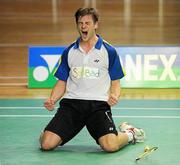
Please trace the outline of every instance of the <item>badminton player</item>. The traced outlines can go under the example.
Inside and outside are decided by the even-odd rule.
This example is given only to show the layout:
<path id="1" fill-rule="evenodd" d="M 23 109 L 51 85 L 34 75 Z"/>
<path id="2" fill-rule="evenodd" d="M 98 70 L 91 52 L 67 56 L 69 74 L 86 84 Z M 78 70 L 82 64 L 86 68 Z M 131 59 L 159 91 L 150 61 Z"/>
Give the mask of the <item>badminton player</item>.
<path id="1" fill-rule="evenodd" d="M 58 80 L 51 93 L 50 97 L 45 101 L 44 105 L 49 111 L 53 110 L 56 102 L 60 100 L 59 105 L 60 105 L 55 115 L 47 125 L 40 137 L 41 150 L 48 151 L 55 149 L 58 145 L 63 145 L 69 141 L 80 132 L 82 128 L 86 127 L 90 135 L 105 152 L 113 152 L 117 151 L 128 144 L 145 141 L 144 140 L 145 135 L 143 130 L 135 127 L 125 122 L 119 125 L 119 132 L 117 130 L 112 117 L 111 111 L 111 107 L 118 103 L 120 92 L 120 79 L 124 77 L 124 75 L 119 57 L 114 47 L 106 42 L 99 35 L 95 34 L 98 27 L 98 21 L 99 17 L 97 11 L 93 8 L 79 8 L 75 14 L 75 19 L 77 27 L 77 31 L 79 32 L 79 38 L 73 43 L 65 49 L 62 55 L 61 62 L 55 74 L 55 76 Z"/>

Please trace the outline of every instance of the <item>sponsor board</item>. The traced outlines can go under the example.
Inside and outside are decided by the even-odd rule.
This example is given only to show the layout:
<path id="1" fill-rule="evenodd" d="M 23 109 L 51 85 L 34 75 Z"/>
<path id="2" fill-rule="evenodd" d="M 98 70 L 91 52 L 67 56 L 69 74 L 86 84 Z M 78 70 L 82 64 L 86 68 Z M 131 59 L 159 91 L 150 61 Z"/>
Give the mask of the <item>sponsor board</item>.
<path id="1" fill-rule="evenodd" d="M 115 47 L 118 53 L 124 70 L 126 75 L 121 81 L 122 87 L 133 88 L 180 88 L 180 47 L 176 46 L 177 47 L 160 47 L 156 46 L 136 47 L 123 47 Z M 57 80 L 56 80 L 53 75 L 58 66 L 60 59 L 62 53 L 66 46 L 53 47 L 49 47 L 43 46 L 40 47 L 36 46 L 29 46 L 29 55 L 28 78 L 28 88 L 52 88 Z"/>

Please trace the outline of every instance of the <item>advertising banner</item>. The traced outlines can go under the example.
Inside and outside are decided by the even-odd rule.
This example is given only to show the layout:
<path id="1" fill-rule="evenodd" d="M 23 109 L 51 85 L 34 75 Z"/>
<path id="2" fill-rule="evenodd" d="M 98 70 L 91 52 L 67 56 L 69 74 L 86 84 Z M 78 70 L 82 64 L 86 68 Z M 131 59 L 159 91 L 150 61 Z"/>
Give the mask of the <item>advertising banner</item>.
<path id="1" fill-rule="evenodd" d="M 66 47 L 47 47 L 43 46 L 43 47 L 32 46 L 30 47 L 29 48 L 29 57 L 28 76 L 28 87 L 31 88 L 49 88 L 53 87 L 57 80 L 53 77 L 54 72 L 58 66 L 60 59 L 62 53 L 65 48 Z"/>
<path id="2" fill-rule="evenodd" d="M 180 86 L 180 47 L 117 47 L 117 50 L 121 60 L 121 62 L 126 73 L 125 77 L 122 81 L 122 86 L 125 87 L 156 88 L 179 88 Z"/>
<path id="3" fill-rule="evenodd" d="M 180 47 L 176 46 L 177 47 L 160 47 L 156 46 L 136 47 L 120 47 L 116 47 L 119 56 L 124 70 L 126 75 L 121 81 L 121 86 L 126 88 L 180 88 Z M 55 79 L 53 75 L 58 66 L 60 59 L 62 53 L 66 46 L 52 47 L 48 47 L 44 46 L 39 47 L 35 46 L 29 46 L 29 55 L 28 78 L 28 88 L 52 88 L 57 80 Z"/>

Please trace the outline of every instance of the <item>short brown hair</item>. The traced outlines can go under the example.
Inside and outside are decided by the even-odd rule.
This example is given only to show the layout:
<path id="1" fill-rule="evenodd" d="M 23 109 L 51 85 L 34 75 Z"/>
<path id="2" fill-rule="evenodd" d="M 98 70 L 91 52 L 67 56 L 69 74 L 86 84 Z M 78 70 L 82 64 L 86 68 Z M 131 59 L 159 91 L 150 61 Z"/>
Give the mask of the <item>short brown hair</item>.
<path id="1" fill-rule="evenodd" d="M 77 23 L 79 18 L 86 15 L 91 15 L 93 19 L 93 22 L 96 23 L 98 21 L 99 17 L 97 10 L 93 8 L 79 8 L 76 12 L 74 16 L 75 16 L 76 22 Z"/>

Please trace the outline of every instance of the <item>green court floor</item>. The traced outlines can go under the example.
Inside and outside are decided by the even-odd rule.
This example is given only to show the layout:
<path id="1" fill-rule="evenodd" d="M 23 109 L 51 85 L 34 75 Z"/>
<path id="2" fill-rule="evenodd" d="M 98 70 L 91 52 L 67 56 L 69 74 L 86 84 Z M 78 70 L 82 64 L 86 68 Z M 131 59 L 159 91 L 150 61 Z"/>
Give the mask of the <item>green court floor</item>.
<path id="1" fill-rule="evenodd" d="M 91 164 L 100 165 L 171 165 L 180 165 L 180 100 L 120 100 L 119 104 L 112 109 L 113 115 L 116 125 L 123 121 L 127 121 L 143 128 L 146 132 L 147 138 L 145 142 L 134 145 L 130 145 L 115 153 L 104 153 L 90 136 L 85 128 L 71 141 L 62 147 L 60 147 L 53 151 L 49 152 L 43 152 L 39 150 L 38 138 L 41 131 L 52 117 L 55 111 L 51 112 L 46 111 L 43 107 L 43 100 L 39 99 L 1 99 L 0 102 L 0 165 L 93 165 Z M 153 146 L 157 146 L 158 150 L 152 153 L 152 154 L 136 163 L 135 158 L 141 153 L 146 145 Z"/>

